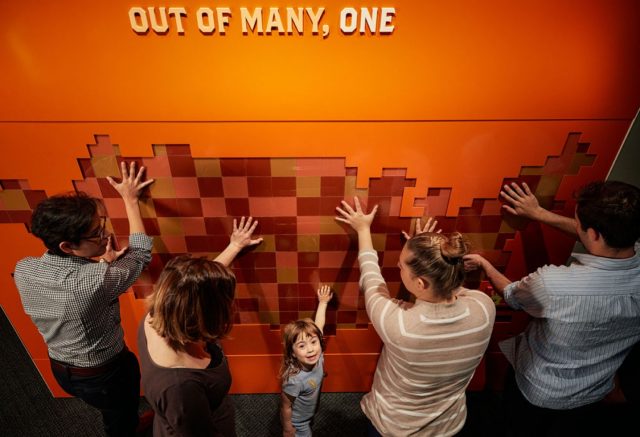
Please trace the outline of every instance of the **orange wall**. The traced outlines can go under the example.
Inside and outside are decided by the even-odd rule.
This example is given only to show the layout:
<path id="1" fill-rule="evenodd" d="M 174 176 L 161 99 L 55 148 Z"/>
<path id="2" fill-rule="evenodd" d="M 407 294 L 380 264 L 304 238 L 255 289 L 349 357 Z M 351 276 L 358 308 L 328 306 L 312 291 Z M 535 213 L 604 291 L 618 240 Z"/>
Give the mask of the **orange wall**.
<path id="1" fill-rule="evenodd" d="M 175 26 L 165 35 L 137 35 L 131 28 L 127 13 L 133 3 L 120 1 L 44 3 L 27 0 L 4 5 L 0 17 L 0 101 L 0 181 L 22 181 L 23 186 L 50 195 L 75 188 L 73 182 L 85 179 L 77 159 L 91 159 L 87 145 L 96 143 L 96 136 L 107 136 L 122 156 L 155 159 L 153 145 L 188 144 L 193 158 L 342 158 L 345 168 L 357 168 L 356 186 L 365 196 L 385 173 L 382 169 L 401 169 L 415 183 L 406 185 L 392 213 L 399 218 L 434 214 L 452 228 L 461 228 L 514 279 L 543 262 L 563 262 L 572 244 L 550 232 L 501 218 L 497 198 L 502 182 L 516 178 L 536 178 L 537 194 L 560 212 L 571 213 L 571 192 L 586 181 L 605 177 L 640 102 L 640 29 L 640 4 L 635 1 L 500 1 L 418 2 L 398 1 L 389 3 L 332 1 L 304 3 L 304 7 L 326 7 L 323 22 L 332 28 L 328 38 L 312 35 L 307 26 L 304 35 L 241 35 L 238 7 L 290 7 L 291 3 L 225 2 L 233 10 L 226 35 L 202 35 L 195 26 L 195 10 L 208 2 L 186 1 L 166 6 L 185 6 L 185 35 L 177 35 Z M 48 375 L 45 345 L 20 305 L 10 274 L 18 258 L 42 253 L 42 246 L 28 234 L 10 182 L 0 192 L 0 240 L 11 249 L 0 252 L 0 282 L 4 290 L 0 302 L 56 396 L 63 394 Z M 278 390 L 275 374 L 279 358 L 279 333 L 267 324 L 238 323 L 225 347 L 232 364 L 235 392 L 268 392 Z M 372 329 L 338 327 L 327 352 L 328 391 L 367 391 L 380 345 Z M 345 7 L 396 7 L 393 34 L 342 35 L 338 27 L 339 10 Z M 135 349 L 135 327 L 143 312 L 142 301 L 129 293 L 121 299 L 128 344 Z M 543 241 L 537 259 L 525 250 L 533 241 Z M 440 202 L 428 193 L 439 187 L 449 196 Z M 484 226 L 489 217 L 501 227 L 498 233 Z M 389 236 L 400 230 L 388 228 Z"/>

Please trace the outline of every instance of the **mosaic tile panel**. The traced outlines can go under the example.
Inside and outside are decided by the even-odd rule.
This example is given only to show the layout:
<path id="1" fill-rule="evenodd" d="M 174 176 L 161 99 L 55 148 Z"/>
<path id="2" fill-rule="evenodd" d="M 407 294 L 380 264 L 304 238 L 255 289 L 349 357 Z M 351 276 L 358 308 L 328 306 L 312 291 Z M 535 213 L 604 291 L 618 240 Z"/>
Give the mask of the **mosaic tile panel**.
<path id="1" fill-rule="evenodd" d="M 154 157 L 134 158 L 121 156 L 117 145 L 112 145 L 108 136 L 98 135 L 95 144 L 89 145 L 90 158 L 77 160 L 84 179 L 74 182 L 75 188 L 103 200 L 109 217 L 108 227 L 122 244 L 126 244 L 128 229 L 125 211 L 117 193 L 105 180 L 105 176 L 118 176 L 120 162 L 134 160 L 148 168 L 148 176 L 156 179 L 141 204 L 146 231 L 154 238 L 153 261 L 133 287 L 136 298 L 143 298 L 149 294 L 165 263 L 173 256 L 188 253 L 198 256 L 215 256 L 228 244 L 233 218 L 251 215 L 259 221 L 257 232 L 265 242 L 239 255 L 232 266 L 238 280 L 236 324 L 267 324 L 275 328 L 296 318 L 311 316 L 316 307 L 315 290 L 320 283 L 331 285 L 336 294 L 327 312 L 327 334 L 335 334 L 337 329 L 349 328 L 364 329 L 368 323 L 363 299 L 358 290 L 357 245 L 355 235 L 334 219 L 336 206 L 357 194 L 366 206 L 379 205 L 379 213 L 372 227 L 374 246 L 379 253 L 383 273 L 393 294 L 408 298 L 401 286 L 396 264 L 404 242 L 400 232 L 415 226 L 413 217 L 399 217 L 405 187 L 415 187 L 415 180 L 406 177 L 406 169 L 384 169 L 380 178 L 371 178 L 367 189 L 356 189 L 357 169 L 345 167 L 345 158 L 194 158 L 188 145 L 154 145 Z M 510 261 L 508 243 L 520 229 L 525 248 L 525 268 L 530 271 L 547 262 L 548 249 L 539 226 L 526 226 L 522 220 L 502 214 L 498 193 L 492 199 L 476 199 L 454 217 L 445 217 L 452 187 L 434 187 L 415 199 L 414 206 L 422 208 L 425 216 L 435 216 L 444 232 L 460 231 L 466 235 L 475 250 L 481 251 L 503 272 Z M 549 157 L 543 167 L 523 167 L 517 178 L 505 178 L 503 182 L 526 181 L 545 207 L 553 209 L 566 207 L 554 199 L 563 177 L 593 163 L 595 156 L 588 154 L 589 144 L 580 142 L 580 133 L 569 133 L 562 155 Z M 32 210 L 46 195 L 43 190 L 32 190 L 26 180 L 0 180 L 0 223 L 29 223 Z M 488 289 L 487 283 L 479 275 L 471 275 L 467 285 Z"/>

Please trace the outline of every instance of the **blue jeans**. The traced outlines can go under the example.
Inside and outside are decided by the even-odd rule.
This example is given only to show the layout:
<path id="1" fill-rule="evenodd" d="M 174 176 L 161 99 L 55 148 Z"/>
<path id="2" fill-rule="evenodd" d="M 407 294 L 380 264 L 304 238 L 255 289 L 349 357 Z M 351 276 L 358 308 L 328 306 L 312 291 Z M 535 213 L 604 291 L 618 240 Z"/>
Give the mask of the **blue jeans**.
<path id="1" fill-rule="evenodd" d="M 82 400 L 86 403 L 100 410 L 103 420 L 106 434 L 110 436 L 134 436 L 138 422 L 138 408 L 140 396 L 140 370 L 136 356 L 131 352 L 126 350 L 117 357 L 113 367 L 103 373 L 93 376 L 83 376 L 73 375 L 68 369 L 64 370 L 57 366 L 51 366 L 54 376 L 61 387 L 68 393 Z"/>

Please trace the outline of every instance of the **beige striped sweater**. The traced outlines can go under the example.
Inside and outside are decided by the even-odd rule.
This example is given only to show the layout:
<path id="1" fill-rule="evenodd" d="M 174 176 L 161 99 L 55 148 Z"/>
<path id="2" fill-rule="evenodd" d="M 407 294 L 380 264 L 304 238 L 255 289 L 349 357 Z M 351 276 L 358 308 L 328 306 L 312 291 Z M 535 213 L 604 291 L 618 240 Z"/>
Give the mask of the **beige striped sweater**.
<path id="1" fill-rule="evenodd" d="M 391 298 L 385 282 L 381 275 L 377 253 L 373 251 L 360 251 L 359 258 L 361 272 L 360 287 L 365 293 L 366 309 L 371 321 L 384 344 L 377 366 L 371 390 L 362 399 L 361 406 L 365 414 L 383 436 L 447 436 L 455 434 L 463 427 L 466 417 L 465 390 L 488 345 L 495 318 L 495 306 L 490 297 L 480 291 L 461 289 L 455 302 L 451 304 L 435 304 L 416 299 L 415 304 Z"/>

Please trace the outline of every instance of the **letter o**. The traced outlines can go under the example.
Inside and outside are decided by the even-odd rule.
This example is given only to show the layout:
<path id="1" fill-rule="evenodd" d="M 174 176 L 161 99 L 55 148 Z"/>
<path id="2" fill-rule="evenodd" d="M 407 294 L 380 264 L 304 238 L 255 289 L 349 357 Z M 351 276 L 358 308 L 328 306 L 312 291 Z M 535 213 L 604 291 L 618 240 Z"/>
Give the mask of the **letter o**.
<path id="1" fill-rule="evenodd" d="M 340 28 L 343 33 L 348 34 L 352 34 L 355 30 L 357 26 L 357 22 L 358 14 L 355 8 L 348 7 L 341 10 L 340 15 Z M 347 19 L 350 18 L 351 22 L 347 26 Z"/>
<path id="2" fill-rule="evenodd" d="M 145 9 L 138 7 L 131 7 L 128 13 L 131 27 L 133 31 L 139 34 L 144 34 L 148 32 L 149 26 Z"/>

